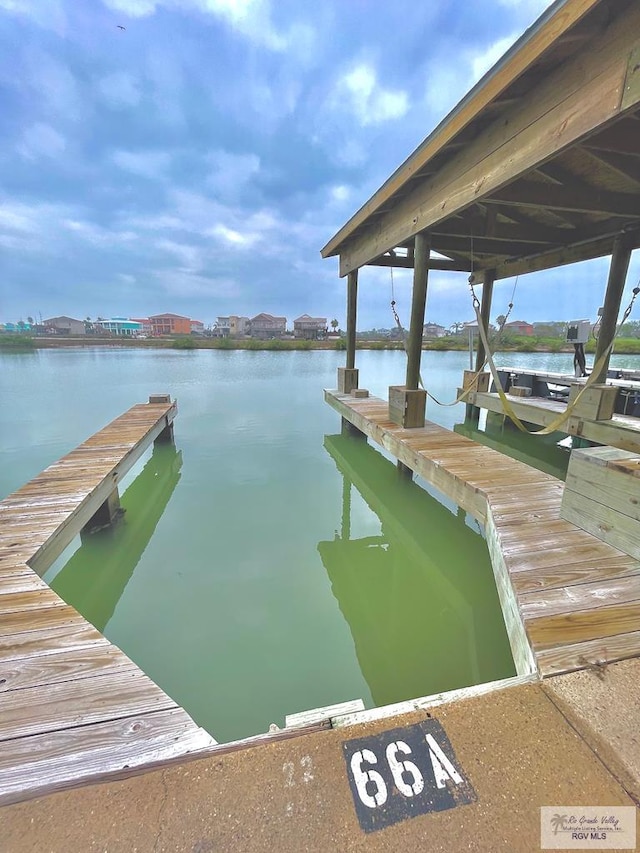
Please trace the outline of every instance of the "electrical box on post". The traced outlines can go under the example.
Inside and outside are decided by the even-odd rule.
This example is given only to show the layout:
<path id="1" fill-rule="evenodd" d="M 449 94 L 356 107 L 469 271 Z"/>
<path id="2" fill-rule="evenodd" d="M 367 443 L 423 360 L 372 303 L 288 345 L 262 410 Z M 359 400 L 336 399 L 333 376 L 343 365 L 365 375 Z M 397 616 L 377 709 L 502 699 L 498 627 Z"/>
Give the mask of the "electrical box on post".
<path id="1" fill-rule="evenodd" d="M 570 321 L 567 326 L 566 335 L 566 342 L 576 344 L 584 344 L 588 342 L 590 336 L 591 328 L 590 320 L 582 320 Z"/>

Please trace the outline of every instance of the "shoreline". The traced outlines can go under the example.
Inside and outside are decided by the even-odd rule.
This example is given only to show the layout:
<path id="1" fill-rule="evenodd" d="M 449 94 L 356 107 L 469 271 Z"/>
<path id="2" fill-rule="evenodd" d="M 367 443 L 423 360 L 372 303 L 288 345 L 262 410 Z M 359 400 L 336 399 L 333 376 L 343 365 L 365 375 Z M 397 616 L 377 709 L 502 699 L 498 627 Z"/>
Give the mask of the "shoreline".
<path id="1" fill-rule="evenodd" d="M 224 339 L 174 338 L 136 339 L 66 337 L 45 337 L 20 339 L 12 337 L 0 341 L 0 352 L 30 352 L 38 349 L 118 347 L 153 349 L 189 350 L 200 349 L 268 351 L 346 350 L 345 340 L 315 341 L 278 339 L 268 340 L 246 339 L 242 340 Z M 573 353 L 572 345 L 561 342 L 529 342 L 519 339 L 515 342 L 502 341 L 498 351 L 503 352 L 546 353 Z M 453 351 L 468 352 L 468 343 L 441 339 L 423 342 L 422 351 Z M 355 348 L 359 350 L 378 350 L 391 351 L 404 349 L 401 341 L 360 340 Z M 640 355 L 640 339 L 620 339 L 616 348 L 616 354 Z M 585 347 L 588 354 L 595 350 L 595 345 Z"/>

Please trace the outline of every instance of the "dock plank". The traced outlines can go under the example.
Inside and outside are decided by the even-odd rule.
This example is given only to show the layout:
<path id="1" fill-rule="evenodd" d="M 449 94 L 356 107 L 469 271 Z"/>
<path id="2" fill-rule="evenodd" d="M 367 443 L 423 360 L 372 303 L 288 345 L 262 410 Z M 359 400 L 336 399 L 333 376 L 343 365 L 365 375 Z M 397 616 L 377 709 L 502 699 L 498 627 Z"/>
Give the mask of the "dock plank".
<path id="1" fill-rule="evenodd" d="M 0 727 L 0 741 L 8 740 L 53 731 L 59 731 L 102 721 L 107 721 L 159 710 L 166 710 L 178 706 L 143 673 L 137 669 L 86 677 L 75 681 L 56 682 L 3 693 L 0 699 L 2 710 L 2 723 Z"/>
<path id="2" fill-rule="evenodd" d="M 0 806 L 23 800 L 24 791 L 30 791 L 33 796 L 41 796 L 71 787 L 108 778 L 115 779 L 127 776 L 136 771 L 162 765 L 174 759 L 193 754 L 206 754 L 216 743 L 203 729 L 196 727 L 192 719 L 181 709 L 169 709 L 86 726 L 78 729 L 51 732 L 11 741 L 0 742 Z"/>
<path id="3" fill-rule="evenodd" d="M 47 653 L 42 655 L 33 655 L 27 648 L 23 657 L 15 657 L 10 660 L 0 661 L 0 692 L 35 687 L 40 687 L 60 682 L 66 682 L 101 675 L 138 669 L 135 664 L 114 645 L 90 643 L 76 648 L 47 649 Z"/>

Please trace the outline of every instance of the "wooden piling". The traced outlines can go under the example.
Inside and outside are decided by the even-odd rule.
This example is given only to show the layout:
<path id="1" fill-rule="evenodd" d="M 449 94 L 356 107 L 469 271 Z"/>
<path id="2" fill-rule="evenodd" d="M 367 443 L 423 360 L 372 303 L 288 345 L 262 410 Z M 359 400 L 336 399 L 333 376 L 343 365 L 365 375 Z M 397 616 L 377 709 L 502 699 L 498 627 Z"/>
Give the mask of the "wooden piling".
<path id="1" fill-rule="evenodd" d="M 614 337 L 632 249 L 632 242 L 622 234 L 617 236 L 614 242 L 603 311 L 598 338 L 594 363 L 595 365 L 604 354 Z M 594 380 L 598 384 L 606 381 L 611 352 L 605 359 Z"/>

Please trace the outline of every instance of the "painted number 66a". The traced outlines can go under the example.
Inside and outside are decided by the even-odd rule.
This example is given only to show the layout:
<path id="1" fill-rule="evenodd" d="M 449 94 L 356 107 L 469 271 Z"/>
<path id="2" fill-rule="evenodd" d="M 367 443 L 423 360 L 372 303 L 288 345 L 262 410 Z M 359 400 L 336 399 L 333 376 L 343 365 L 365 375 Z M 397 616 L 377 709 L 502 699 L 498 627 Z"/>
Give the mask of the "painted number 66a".
<path id="1" fill-rule="evenodd" d="M 388 790 L 384 779 L 380 773 L 373 769 L 363 769 L 363 764 L 377 764 L 378 760 L 374 752 L 368 749 L 362 749 L 354 753 L 351 758 L 350 767 L 358 794 L 364 805 L 370 808 L 375 808 L 384 804 L 388 797 Z M 412 797 L 421 793 L 424 788 L 424 779 L 418 767 L 411 761 L 399 758 L 400 754 L 411 755 L 411 748 L 404 742 L 399 740 L 391 743 L 386 747 L 385 757 L 395 785 L 405 797 Z"/>

